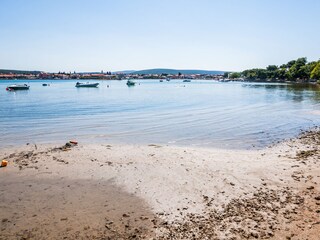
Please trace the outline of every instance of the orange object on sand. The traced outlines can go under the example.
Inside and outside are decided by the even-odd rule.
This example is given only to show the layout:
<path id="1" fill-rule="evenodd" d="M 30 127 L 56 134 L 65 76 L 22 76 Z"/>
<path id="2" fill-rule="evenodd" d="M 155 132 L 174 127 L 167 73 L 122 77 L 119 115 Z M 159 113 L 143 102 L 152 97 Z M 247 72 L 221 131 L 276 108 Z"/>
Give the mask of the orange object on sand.
<path id="1" fill-rule="evenodd" d="M 78 142 L 74 140 L 73 140 L 68 141 L 72 144 L 78 145 L 76 144 L 78 144 Z"/>
<path id="2" fill-rule="evenodd" d="M 6 167 L 8 163 L 8 161 L 4 160 L 2 160 L 1 163 L 1 167 Z"/>

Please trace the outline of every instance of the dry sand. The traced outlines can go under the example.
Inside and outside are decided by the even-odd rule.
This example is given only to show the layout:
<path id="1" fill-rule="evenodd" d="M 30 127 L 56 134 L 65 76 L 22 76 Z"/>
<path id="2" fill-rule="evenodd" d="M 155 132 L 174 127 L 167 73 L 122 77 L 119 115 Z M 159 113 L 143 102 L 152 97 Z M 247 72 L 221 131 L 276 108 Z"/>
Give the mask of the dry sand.
<path id="1" fill-rule="evenodd" d="M 320 137 L 319 130 L 303 134 L 299 138 L 281 143 L 261 150 L 228 150 L 163 146 L 152 144 L 145 146 L 126 145 L 79 145 L 68 148 L 51 145 L 28 145 L 17 148 L 0 150 L 0 158 L 9 160 L 8 166 L 0 169 L 0 239 L 248 239 L 319 239 L 320 225 Z"/>

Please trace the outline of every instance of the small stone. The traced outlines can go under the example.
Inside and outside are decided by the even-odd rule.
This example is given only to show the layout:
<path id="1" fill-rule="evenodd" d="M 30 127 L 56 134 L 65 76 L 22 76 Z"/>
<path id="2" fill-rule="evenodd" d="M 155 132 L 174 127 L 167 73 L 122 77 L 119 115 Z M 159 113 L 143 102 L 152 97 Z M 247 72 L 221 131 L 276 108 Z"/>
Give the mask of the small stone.
<path id="1" fill-rule="evenodd" d="M 241 218 L 239 217 L 235 217 L 233 220 L 238 223 L 241 222 Z"/>
<path id="2" fill-rule="evenodd" d="M 258 238 L 259 237 L 258 233 L 254 232 L 251 232 L 251 236 L 255 238 Z"/>
<path id="3" fill-rule="evenodd" d="M 274 233 L 271 231 L 270 230 L 267 234 L 271 237 L 274 236 Z"/>

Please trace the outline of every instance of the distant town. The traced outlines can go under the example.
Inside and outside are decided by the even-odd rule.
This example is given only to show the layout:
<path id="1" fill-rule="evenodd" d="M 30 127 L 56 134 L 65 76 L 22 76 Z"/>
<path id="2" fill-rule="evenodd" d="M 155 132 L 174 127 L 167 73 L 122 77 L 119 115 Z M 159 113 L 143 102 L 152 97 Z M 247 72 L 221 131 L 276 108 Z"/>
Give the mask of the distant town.
<path id="1" fill-rule="evenodd" d="M 216 80 L 220 80 L 228 77 L 228 74 L 221 73 L 219 74 L 184 74 L 180 72 L 175 74 L 161 73 L 137 73 L 107 72 L 84 73 L 68 72 L 70 73 L 62 72 L 54 73 L 40 72 L 36 71 L 32 72 L 18 71 L 14 71 L 6 70 L 6 72 L 0 72 L 0 79 L 26 79 L 30 80 L 43 79 L 61 80 L 62 79 L 89 79 L 112 80 L 137 79 L 190 79 L 199 79 Z"/>

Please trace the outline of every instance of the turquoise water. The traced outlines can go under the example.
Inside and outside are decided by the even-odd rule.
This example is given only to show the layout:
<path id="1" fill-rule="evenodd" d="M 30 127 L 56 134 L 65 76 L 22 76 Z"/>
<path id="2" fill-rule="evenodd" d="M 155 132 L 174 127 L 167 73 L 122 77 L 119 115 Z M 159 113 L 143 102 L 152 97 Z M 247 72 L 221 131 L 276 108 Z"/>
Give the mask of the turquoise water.
<path id="1" fill-rule="evenodd" d="M 64 142 L 70 139 L 76 139 L 81 142 L 90 143 L 98 143 L 145 144 L 154 143 L 174 145 L 184 145 L 229 148 L 241 148 L 262 147 L 279 140 L 296 136 L 301 131 L 320 124 L 320 89 L 311 85 L 305 86 L 301 85 L 248 83 L 224 83 L 197 80 L 190 83 L 184 83 L 180 80 L 167 82 L 160 82 L 156 80 L 140 80 L 135 87 L 127 87 L 125 81 L 100 81 L 100 88 L 74 88 L 76 81 L 68 80 L 2 81 L 0 83 L 0 147 L 30 143 L 41 143 Z M 6 92 L 6 85 L 17 83 L 27 83 L 31 86 L 29 91 Z M 41 83 L 50 83 L 49 87 L 43 87 Z"/>

